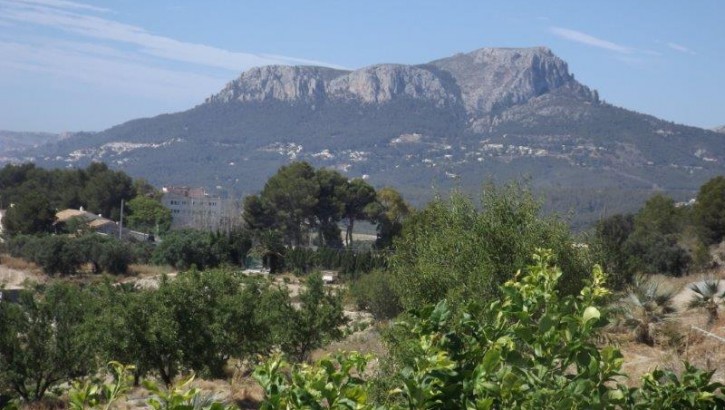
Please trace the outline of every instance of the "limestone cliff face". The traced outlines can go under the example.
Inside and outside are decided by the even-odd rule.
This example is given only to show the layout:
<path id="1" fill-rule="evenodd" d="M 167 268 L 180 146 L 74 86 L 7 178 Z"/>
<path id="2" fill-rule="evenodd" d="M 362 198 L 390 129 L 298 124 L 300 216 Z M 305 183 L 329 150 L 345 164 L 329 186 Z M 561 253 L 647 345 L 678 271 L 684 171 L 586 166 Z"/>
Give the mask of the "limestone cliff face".
<path id="1" fill-rule="evenodd" d="M 369 67 L 354 71 L 344 76 L 333 79 L 328 88 L 328 92 L 331 97 L 337 99 L 355 99 L 365 103 L 383 103 L 401 97 L 405 97 L 430 101 L 439 106 L 456 103 L 458 99 L 456 94 L 446 89 L 440 79 L 431 71 L 411 66 L 402 65 L 384 64 Z"/>
<path id="2" fill-rule="evenodd" d="M 220 92 L 206 101 L 221 103 L 233 101 L 247 102 L 276 100 L 290 102 L 313 102 L 323 100 L 353 100 L 365 103 L 382 103 L 402 97 L 430 100 L 441 106 L 450 103 L 456 102 L 458 96 L 446 90 L 438 77 L 430 71 L 412 66 L 387 64 L 368 67 L 350 72 L 320 67 L 304 67 L 270 66 L 250 69 L 242 74 L 238 79 L 231 82 Z"/>
<path id="3" fill-rule="evenodd" d="M 332 69 L 324 67 L 302 66 L 266 66 L 253 68 L 245 72 L 237 79 L 229 83 L 222 91 L 208 99 L 207 102 L 222 103 L 233 101 L 247 102 L 276 100 L 291 102 L 295 101 L 310 102 L 325 98 L 325 89 L 329 80 L 340 75 L 344 75 L 346 71 Z"/>
<path id="4" fill-rule="evenodd" d="M 484 115 L 526 102 L 533 98 L 569 84 L 573 93 L 587 99 L 596 99 L 595 94 L 587 88 L 577 83 L 569 72 L 566 62 L 555 56 L 548 48 L 537 47 L 535 48 L 484 48 L 465 54 L 461 54 L 435 61 L 430 64 L 450 74 L 460 89 L 461 96 L 467 112 L 474 117 Z"/>
<path id="5" fill-rule="evenodd" d="M 269 66 L 250 69 L 229 84 L 219 93 L 206 101 L 211 103 L 263 101 L 272 100 L 309 103 L 347 101 L 355 101 L 367 104 L 382 104 L 398 98 L 418 99 L 439 107 L 450 106 L 461 106 L 468 114 L 471 122 L 490 117 L 512 106 L 523 104 L 535 97 L 559 89 L 564 89 L 575 97 L 595 101 L 596 94 L 573 79 L 565 62 L 554 55 L 548 48 L 534 48 L 483 48 L 467 54 L 460 54 L 419 66 L 392 64 L 375 65 L 352 71 L 338 70 L 322 67 L 296 66 Z"/>

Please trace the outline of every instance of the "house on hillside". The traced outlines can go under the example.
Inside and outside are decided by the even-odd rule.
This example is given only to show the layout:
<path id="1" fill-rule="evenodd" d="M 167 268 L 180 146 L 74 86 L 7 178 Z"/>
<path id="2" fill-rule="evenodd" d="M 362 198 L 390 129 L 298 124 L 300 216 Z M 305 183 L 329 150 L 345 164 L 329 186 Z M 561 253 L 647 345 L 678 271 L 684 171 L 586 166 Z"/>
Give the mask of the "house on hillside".
<path id="1" fill-rule="evenodd" d="M 56 227 L 56 231 L 63 229 L 70 224 L 75 222 L 79 224 L 83 224 L 95 232 L 110 235 L 118 235 L 118 226 L 116 222 L 104 217 L 99 214 L 94 214 L 85 210 L 82 206 L 78 209 L 68 209 L 62 210 L 56 213 L 56 220 L 54 224 Z"/>
<path id="2" fill-rule="evenodd" d="M 67 230 L 69 224 L 76 223 L 76 229 L 80 229 L 81 225 L 96 233 L 110 236 L 119 237 L 119 229 L 122 229 L 122 238 L 128 240 L 146 241 L 153 240 L 153 236 L 148 234 L 131 230 L 124 227 L 120 227 L 119 223 L 107 218 L 102 217 L 102 215 L 89 212 L 80 207 L 79 209 L 66 209 L 56 213 L 56 221 L 53 223 L 56 228 L 56 232 L 60 231 Z"/>

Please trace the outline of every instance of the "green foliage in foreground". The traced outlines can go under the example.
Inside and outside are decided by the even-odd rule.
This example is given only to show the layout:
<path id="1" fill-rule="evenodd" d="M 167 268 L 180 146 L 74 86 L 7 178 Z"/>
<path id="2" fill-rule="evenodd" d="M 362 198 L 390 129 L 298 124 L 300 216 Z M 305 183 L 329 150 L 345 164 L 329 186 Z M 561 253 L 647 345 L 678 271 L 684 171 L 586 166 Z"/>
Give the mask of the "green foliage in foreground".
<path id="1" fill-rule="evenodd" d="M 539 204 L 525 186 L 516 183 L 499 188 L 491 184 L 482 191 L 480 209 L 464 194 L 454 193 L 449 200 L 438 199 L 430 203 L 426 208 L 410 217 L 404 224 L 401 237 L 395 241 L 395 251 L 390 262 L 396 292 L 405 308 L 412 309 L 446 299 L 454 310 L 468 301 L 475 300 L 490 301 L 499 296 L 499 287 L 516 272 L 531 263 L 531 250 L 550 245 L 557 257 L 557 263 L 564 270 L 566 278 L 559 284 L 568 293 L 577 293 L 592 267 L 585 252 L 577 246 L 565 222 L 552 217 L 541 218 Z"/>
<path id="2" fill-rule="evenodd" d="M 130 389 L 132 374 L 134 370 L 134 366 L 126 366 L 118 362 L 110 362 L 108 366 L 114 381 L 105 384 L 101 378 L 74 382 L 68 393 L 70 410 L 102 409 L 106 410 L 114 408 L 117 400 Z M 150 380 L 144 380 L 143 384 L 152 396 L 146 400 L 147 407 L 157 410 L 233 410 L 233 406 L 225 405 L 210 398 L 202 396 L 199 389 L 189 387 L 196 377 L 192 375 L 181 379 L 167 389 Z"/>
<path id="3" fill-rule="evenodd" d="M 88 344 L 82 342 L 84 335 L 84 321 L 89 320 L 83 304 L 83 298 L 80 290 L 75 286 L 61 284 L 49 287 L 42 299 L 35 299 L 29 293 L 23 294 L 18 304 L 0 302 L 0 392 L 7 390 L 28 401 L 40 399 L 50 387 L 62 381 L 82 376 L 96 368 L 93 361 L 88 359 Z"/>
<path id="4" fill-rule="evenodd" d="M 373 380 L 366 378 L 367 359 L 357 354 L 322 360 L 315 365 L 288 365 L 275 357 L 256 370 L 255 376 L 267 393 L 262 409 L 501 409 L 572 409 L 576 408 L 617 409 L 668 408 L 672 409 L 725 408 L 725 398 L 720 390 L 722 384 L 710 382 L 712 374 L 688 366 L 679 378 L 671 372 L 659 370 L 644 376 L 641 388 L 630 388 L 622 383 L 622 354 L 613 346 L 600 348 L 592 341 L 606 322 L 598 304 L 608 292 L 604 287 L 604 274 L 595 266 L 592 277 L 577 296 L 560 296 L 556 289 L 563 272 L 551 265 L 551 255 L 544 252 L 534 257 L 535 265 L 529 267 L 527 274 L 516 277 L 502 285 L 503 298 L 481 309 L 471 306 L 467 312 L 453 312 L 445 302 L 420 310 L 409 322 L 399 323 L 415 337 L 420 352 L 411 364 L 397 373 L 400 383 L 388 393 L 397 399 L 382 407 L 370 399 Z"/>
<path id="5" fill-rule="evenodd" d="M 630 388 L 623 384 L 622 355 L 614 346 L 598 347 L 594 340 L 606 322 L 600 305 L 609 292 L 604 287 L 604 274 L 597 266 L 578 295 L 561 296 L 557 290 L 563 272 L 552 265 L 552 254 L 542 251 L 533 258 L 534 264 L 501 286 L 502 298 L 482 307 L 471 304 L 465 309 L 452 310 L 445 301 L 422 309 L 396 325 L 412 336 L 418 352 L 408 365 L 396 372 L 393 385 L 387 392 L 390 398 L 383 403 L 375 402 L 374 387 L 381 375 L 371 376 L 370 357 L 352 353 L 324 358 L 314 364 L 289 364 L 278 356 L 274 356 L 255 370 L 254 376 L 264 389 L 266 396 L 260 409 L 338 409 L 342 410 L 405 409 L 652 409 L 724 409 L 723 384 L 711 382 L 712 374 L 687 365 L 679 377 L 672 372 L 657 370 L 643 377 L 641 387 Z M 130 385 L 134 368 L 111 362 L 115 382 L 99 381 L 74 382 L 68 394 L 71 408 L 110 408 Z M 234 408 L 205 397 L 189 385 L 193 375 L 162 387 L 146 380 L 143 384 L 153 395 L 146 403 L 154 409 L 200 409 L 221 410 Z M 322 299 L 314 278 L 309 293 L 301 299 Z M 80 298 L 67 287 L 61 287 L 62 300 L 71 301 Z M 89 363 L 87 352 L 73 351 L 78 363 Z M 303 314 L 313 318 L 326 311 L 318 306 Z M 2 334 L 4 340 L 13 340 L 16 329 Z M 0 380 L 8 380 L 13 374 L 4 371 Z M 59 325 L 64 323 L 63 314 L 55 319 Z M 22 320 L 3 315 L 3 320 Z M 309 325 L 302 320 L 295 325 Z M 263 309 L 274 305 L 268 302 Z"/>
<path id="6" fill-rule="evenodd" d="M 299 293 L 299 304 L 295 307 L 287 288 L 273 286 L 265 281 L 219 270 L 202 272 L 182 272 L 172 279 L 164 277 L 157 289 L 135 289 L 128 285 L 106 283 L 82 286 L 60 281 L 50 283 L 36 293 L 24 292 L 18 304 L 0 301 L 0 393 L 29 402 L 42 399 L 47 391 L 52 391 L 67 382 L 94 374 L 101 364 L 113 359 L 132 365 L 135 383 L 146 377 L 156 377 L 169 387 L 179 376 L 192 372 L 208 378 L 223 378 L 229 358 L 247 361 L 278 350 L 295 359 L 304 360 L 315 349 L 341 337 L 346 320 L 340 296 L 325 289 L 320 274 L 310 275 L 306 287 Z"/>

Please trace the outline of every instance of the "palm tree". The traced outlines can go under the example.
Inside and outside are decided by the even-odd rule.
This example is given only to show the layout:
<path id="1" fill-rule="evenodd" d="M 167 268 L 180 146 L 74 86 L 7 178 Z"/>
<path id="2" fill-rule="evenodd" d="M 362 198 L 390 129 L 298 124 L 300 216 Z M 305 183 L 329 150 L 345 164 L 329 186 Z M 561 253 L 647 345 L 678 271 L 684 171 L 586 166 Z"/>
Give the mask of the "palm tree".
<path id="1" fill-rule="evenodd" d="M 711 326 L 716 322 L 719 317 L 719 306 L 723 301 L 723 297 L 725 297 L 725 292 L 718 294 L 719 286 L 719 280 L 705 280 L 707 281 L 698 282 L 690 284 L 688 288 L 694 292 L 692 298 L 688 304 L 688 308 L 695 308 L 707 310 L 708 315 L 708 320 L 707 325 Z"/>
<path id="2" fill-rule="evenodd" d="M 674 291 L 670 289 L 662 289 L 659 282 L 655 282 L 647 278 L 638 275 L 635 279 L 629 291 L 627 296 L 623 301 L 623 310 L 625 317 L 625 324 L 634 330 L 636 341 L 654 346 L 654 327 L 668 319 L 676 310 L 673 304 Z"/>

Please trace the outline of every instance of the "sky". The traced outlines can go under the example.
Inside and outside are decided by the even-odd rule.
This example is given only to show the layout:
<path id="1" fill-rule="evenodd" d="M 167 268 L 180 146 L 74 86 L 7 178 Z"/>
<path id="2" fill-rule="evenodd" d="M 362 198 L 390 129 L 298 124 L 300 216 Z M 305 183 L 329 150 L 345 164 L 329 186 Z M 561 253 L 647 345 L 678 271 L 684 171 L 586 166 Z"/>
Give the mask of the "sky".
<path id="1" fill-rule="evenodd" d="M 99 131 L 132 119 L 185 110 L 199 104 L 250 67 L 273 64 L 320 65 L 352 69 L 379 63 L 417 64 L 484 47 L 523 47 L 546 46 L 568 63 L 577 80 L 598 91 L 601 98 L 609 103 L 679 123 L 709 128 L 725 124 L 725 0 L 677 1 L 673 0 L 543 1 L 414 1 L 380 0 L 353 1 L 141 0 L 88 1 L 54 0 L 0 0 L 0 129 L 19 131 Z"/>

